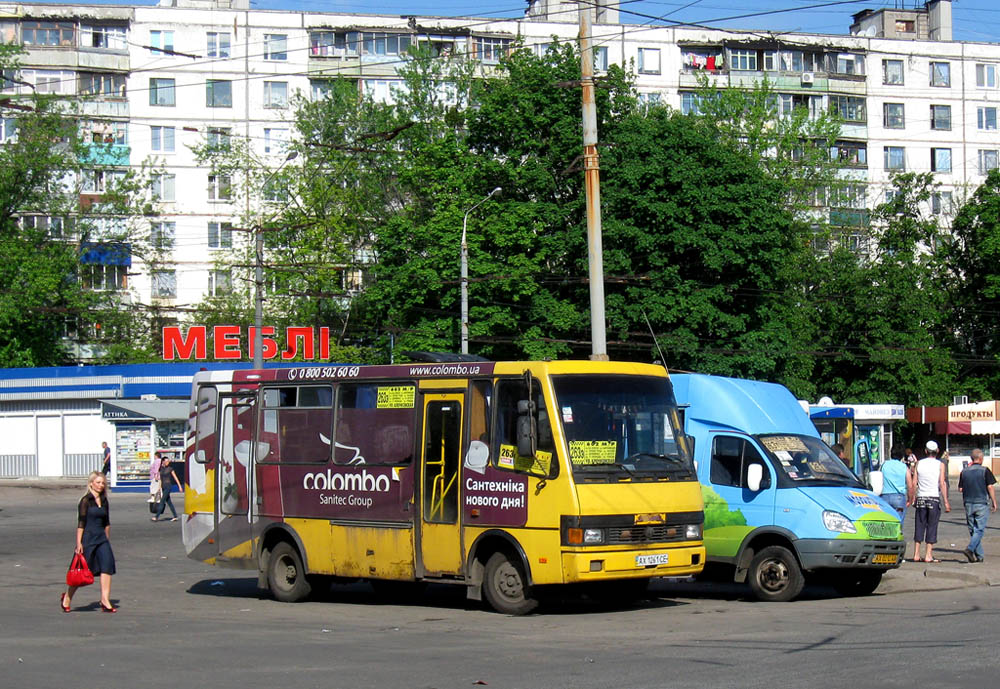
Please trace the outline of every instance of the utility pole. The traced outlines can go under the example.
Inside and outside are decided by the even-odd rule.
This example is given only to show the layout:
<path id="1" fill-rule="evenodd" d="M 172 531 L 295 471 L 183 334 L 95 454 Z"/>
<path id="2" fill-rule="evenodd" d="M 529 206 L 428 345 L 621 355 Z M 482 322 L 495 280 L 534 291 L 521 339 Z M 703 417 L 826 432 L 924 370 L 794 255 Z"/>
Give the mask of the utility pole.
<path id="1" fill-rule="evenodd" d="M 597 147 L 597 119 L 593 67 L 593 51 L 591 45 L 591 4 L 579 2 L 579 36 L 581 53 L 582 101 L 584 148 L 583 156 L 586 194 L 591 323 L 592 351 L 591 360 L 608 360 L 606 338 L 600 191 L 599 158 Z"/>

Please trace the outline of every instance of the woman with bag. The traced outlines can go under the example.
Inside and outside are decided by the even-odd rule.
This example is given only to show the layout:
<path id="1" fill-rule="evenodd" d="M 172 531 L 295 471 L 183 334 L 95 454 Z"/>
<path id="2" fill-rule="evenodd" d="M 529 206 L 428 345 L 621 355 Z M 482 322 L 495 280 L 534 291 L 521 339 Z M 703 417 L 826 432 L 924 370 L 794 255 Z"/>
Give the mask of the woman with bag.
<path id="1" fill-rule="evenodd" d="M 100 604 L 103 612 L 112 613 L 117 612 L 110 599 L 111 578 L 116 572 L 115 561 L 109 538 L 110 532 L 109 504 L 106 491 L 107 483 L 106 477 L 102 473 L 95 471 L 90 474 L 88 482 L 88 491 L 79 502 L 75 554 L 83 554 L 91 573 L 100 578 L 101 596 Z M 61 595 L 61 609 L 67 613 L 71 611 L 71 600 L 79 586 L 68 586 L 67 591 Z"/>

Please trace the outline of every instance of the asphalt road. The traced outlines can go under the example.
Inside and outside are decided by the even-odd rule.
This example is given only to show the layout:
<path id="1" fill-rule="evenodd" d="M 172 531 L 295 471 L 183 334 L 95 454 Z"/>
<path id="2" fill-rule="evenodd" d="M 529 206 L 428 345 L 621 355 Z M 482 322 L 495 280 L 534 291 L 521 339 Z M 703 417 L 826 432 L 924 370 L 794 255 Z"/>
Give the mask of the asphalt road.
<path id="1" fill-rule="evenodd" d="M 550 687 L 870 687 L 980 687 L 996 685 L 1000 620 L 997 589 L 986 586 L 843 598 L 818 588 L 792 604 L 766 604 L 750 601 L 742 587 L 657 583 L 655 600 L 635 606 L 602 606 L 582 600 L 570 601 L 523 618 L 501 616 L 465 600 L 461 589 L 433 586 L 424 596 L 400 605 L 379 600 L 365 583 L 334 588 L 323 600 L 288 605 L 257 596 L 256 579 L 245 572 L 216 569 L 185 558 L 178 523 L 151 523 L 142 494 L 112 495 L 112 538 L 119 569 L 111 592 L 120 609 L 115 616 L 99 612 L 96 586 L 78 591 L 71 615 L 56 607 L 73 547 L 76 501 L 83 491 L 0 487 L 0 686 L 13 688 L 122 687 L 346 687 L 353 688 Z"/>

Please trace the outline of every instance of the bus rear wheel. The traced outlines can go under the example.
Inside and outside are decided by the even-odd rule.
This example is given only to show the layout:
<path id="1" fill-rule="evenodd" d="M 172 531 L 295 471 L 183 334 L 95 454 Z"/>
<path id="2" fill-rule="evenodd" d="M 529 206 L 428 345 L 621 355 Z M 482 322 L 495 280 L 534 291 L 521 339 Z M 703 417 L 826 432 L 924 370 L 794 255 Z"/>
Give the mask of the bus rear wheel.
<path id="1" fill-rule="evenodd" d="M 281 542 L 274 547 L 268 560 L 268 584 L 273 596 L 278 600 L 284 602 L 297 602 L 303 600 L 309 596 L 312 588 L 307 576 L 299 553 L 293 546 L 286 542 Z"/>
<path id="2" fill-rule="evenodd" d="M 772 545 L 764 548 L 753 557 L 748 575 L 751 590 L 760 601 L 777 602 L 791 601 L 801 593 L 805 583 L 804 576 L 794 554 L 782 546 Z"/>
<path id="3" fill-rule="evenodd" d="M 490 557 L 485 566 L 483 587 L 483 594 L 494 609 L 502 614 L 523 615 L 537 608 L 538 600 L 530 594 L 526 576 L 520 563 L 503 552 L 497 552 Z"/>

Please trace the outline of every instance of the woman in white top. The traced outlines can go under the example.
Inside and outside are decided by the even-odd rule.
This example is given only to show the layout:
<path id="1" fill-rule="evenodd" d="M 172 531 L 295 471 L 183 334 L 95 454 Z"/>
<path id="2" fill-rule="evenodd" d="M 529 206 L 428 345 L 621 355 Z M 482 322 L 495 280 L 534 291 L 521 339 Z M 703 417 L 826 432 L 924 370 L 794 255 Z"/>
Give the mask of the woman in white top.
<path id="1" fill-rule="evenodd" d="M 948 501 L 947 480 L 945 466 L 937 457 L 939 447 L 935 441 L 929 440 L 926 445 L 927 456 L 917 462 L 913 472 L 914 476 L 911 482 L 911 503 L 915 508 L 915 528 L 913 561 L 921 561 L 921 544 L 926 542 L 926 552 L 923 558 L 924 562 L 940 562 L 933 558 L 933 546 L 937 540 L 937 531 L 941 513 L 941 504 L 943 500 L 945 512 L 950 512 L 950 505 Z"/>

